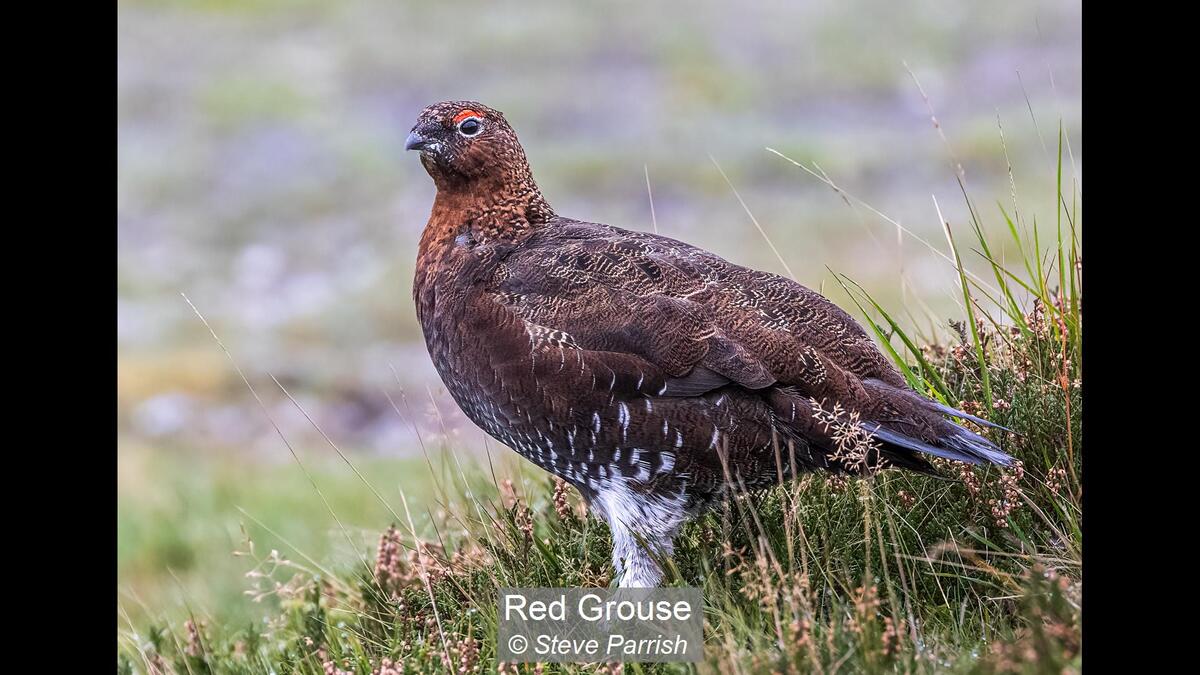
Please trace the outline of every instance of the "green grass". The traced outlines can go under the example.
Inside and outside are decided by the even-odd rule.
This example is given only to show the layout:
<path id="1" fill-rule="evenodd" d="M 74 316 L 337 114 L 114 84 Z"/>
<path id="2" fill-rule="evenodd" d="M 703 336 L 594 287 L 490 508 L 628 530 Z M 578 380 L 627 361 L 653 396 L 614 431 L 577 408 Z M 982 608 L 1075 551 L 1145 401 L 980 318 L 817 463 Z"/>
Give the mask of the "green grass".
<path id="1" fill-rule="evenodd" d="M 305 463 L 329 504 L 328 510 L 293 462 L 240 459 L 233 463 L 226 457 L 189 448 L 152 448 L 126 443 L 119 450 L 117 536 L 118 598 L 124 615 L 117 617 L 121 625 L 143 625 L 151 621 L 181 622 L 189 609 L 204 613 L 223 625 L 245 625 L 278 608 L 273 599 L 257 604 L 245 595 L 247 565 L 232 553 L 242 547 L 247 533 L 261 549 L 287 551 L 294 547 L 334 565 L 349 565 L 355 558 L 353 550 L 367 551 L 377 537 L 379 525 L 392 515 L 338 460 L 312 458 Z M 359 460 L 356 465 L 394 495 L 398 485 L 423 504 L 432 496 L 416 476 L 429 475 L 423 460 Z M 329 510 L 333 510 L 355 544 L 352 549 Z"/>
<path id="2" fill-rule="evenodd" d="M 1058 163 L 1056 174 L 1057 213 L 1052 231 L 1015 207 L 980 208 L 967 197 L 970 222 L 945 224 L 967 321 L 931 335 L 907 334 L 890 311 L 849 278 L 838 276 L 868 325 L 917 389 L 1011 428 L 1014 434 L 979 428 L 1022 462 L 1018 469 L 970 467 L 938 460 L 943 478 L 887 471 L 852 480 L 816 474 L 754 495 L 737 495 L 722 509 L 684 527 L 666 583 L 699 586 L 705 598 L 706 646 L 703 665 L 629 665 L 626 672 L 1076 672 L 1081 670 L 1082 509 L 1081 504 L 1081 286 L 1079 196 Z M 592 586 L 610 583 L 609 535 L 605 524 L 583 514 L 576 498 L 509 453 L 492 465 L 440 454 L 435 467 L 358 461 L 371 490 L 344 465 L 326 465 L 314 474 L 329 508 L 291 465 L 264 470 L 262 492 L 280 490 L 297 498 L 254 517 L 290 528 L 283 538 L 251 525 L 246 541 L 234 541 L 235 503 L 253 514 L 257 490 L 246 490 L 244 476 L 228 480 L 230 493 L 195 487 L 224 480 L 190 475 L 171 484 L 123 492 L 130 499 L 161 499 L 155 517 L 133 508 L 121 512 L 122 565 L 195 570 L 204 566 L 185 527 L 192 517 L 226 523 L 214 542 L 243 552 L 240 569 L 206 568 L 204 578 L 231 577 L 270 602 L 266 622 L 240 625 L 223 619 L 225 595 L 183 604 L 184 615 L 144 613 L 117 634 L 119 671 L 275 673 L 378 672 L 387 660 L 400 672 L 494 672 L 497 586 Z M 312 546 L 329 546 L 330 510 L 344 523 L 382 535 L 383 542 L 408 555 L 375 555 L 375 545 L 350 533 L 341 561 Z M 987 219 L 1010 240 L 1008 262 L 995 261 Z M 548 666 L 545 672 L 596 672 L 597 666 Z M 964 259 L 985 262 L 983 275 L 969 274 Z M 146 523 L 153 519 L 180 524 L 174 529 Z M 541 672 L 525 666 L 507 672 Z"/>

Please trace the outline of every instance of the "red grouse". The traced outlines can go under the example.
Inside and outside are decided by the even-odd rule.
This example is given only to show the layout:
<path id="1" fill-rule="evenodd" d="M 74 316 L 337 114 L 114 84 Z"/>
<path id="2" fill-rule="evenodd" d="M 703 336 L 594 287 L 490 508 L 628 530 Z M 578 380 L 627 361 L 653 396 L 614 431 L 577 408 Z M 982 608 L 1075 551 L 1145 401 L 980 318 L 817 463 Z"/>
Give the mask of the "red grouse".
<path id="1" fill-rule="evenodd" d="M 943 414 L 988 423 L 925 398 L 914 390 L 848 314 L 819 294 L 789 279 L 733 264 L 709 252 L 670 238 L 558 216 L 540 192 L 516 135 L 501 112 L 475 102 L 453 100 L 426 107 L 407 138 L 405 149 L 417 150 L 438 191 L 420 242 L 414 284 L 417 312 L 434 366 L 464 413 L 488 433 L 539 466 L 573 484 L 612 529 L 614 567 L 622 587 L 656 586 L 663 574 L 656 560 L 670 554 L 678 527 L 735 488 L 753 490 L 816 468 L 857 474 L 883 465 L 932 472 L 920 453 L 970 463 L 1008 464 L 1013 460 L 990 441 L 947 420 Z"/>

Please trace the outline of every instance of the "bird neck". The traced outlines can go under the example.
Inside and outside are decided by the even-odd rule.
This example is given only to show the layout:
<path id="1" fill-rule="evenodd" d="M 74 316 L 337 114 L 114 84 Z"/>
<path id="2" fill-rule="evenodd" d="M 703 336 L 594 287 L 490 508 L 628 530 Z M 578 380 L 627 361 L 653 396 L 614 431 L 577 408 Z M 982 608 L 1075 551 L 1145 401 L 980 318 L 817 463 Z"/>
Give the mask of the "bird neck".
<path id="1" fill-rule="evenodd" d="M 466 176 L 431 170 L 437 190 L 429 225 L 445 231 L 425 234 L 446 235 L 451 239 L 465 233 L 477 241 L 514 240 L 533 229 L 552 220 L 556 214 L 539 190 L 526 161 L 512 162 L 502 170 L 484 175 Z"/>
<path id="2" fill-rule="evenodd" d="M 438 190 L 433 209 L 434 216 L 448 219 L 459 230 L 468 230 L 479 239 L 514 238 L 522 233 L 547 222 L 554 216 L 554 212 L 535 185 L 516 188 L 509 186 L 498 188 L 475 184 L 466 189 Z"/>

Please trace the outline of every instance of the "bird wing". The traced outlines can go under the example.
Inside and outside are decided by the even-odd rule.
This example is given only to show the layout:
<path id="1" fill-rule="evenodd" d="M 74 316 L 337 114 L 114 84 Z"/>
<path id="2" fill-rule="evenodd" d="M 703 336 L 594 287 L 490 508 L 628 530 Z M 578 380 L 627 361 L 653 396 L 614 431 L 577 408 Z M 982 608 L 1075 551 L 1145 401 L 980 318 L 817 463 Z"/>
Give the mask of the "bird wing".
<path id="1" fill-rule="evenodd" d="M 835 445 L 829 422 L 851 416 L 872 431 L 893 463 L 919 469 L 929 466 L 912 453 L 922 452 L 964 461 L 1005 463 L 1009 459 L 993 443 L 945 420 L 936 405 L 910 389 L 902 376 L 855 320 L 828 299 L 790 279 L 733 264 L 709 252 L 666 237 L 560 218 L 514 249 L 496 268 L 488 286 L 492 299 L 524 324 L 535 358 L 535 373 L 548 382 L 569 367 L 591 377 L 592 390 L 606 390 L 613 397 L 652 396 L 691 400 L 730 385 L 758 393 L 776 418 L 799 437 L 828 449 Z M 773 422 L 753 434 L 761 439 Z"/>
<path id="2" fill-rule="evenodd" d="M 513 310 L 535 333 L 556 330 L 569 335 L 575 345 L 584 350 L 634 355 L 661 373 L 666 387 L 658 396 L 695 396 L 732 383 L 754 391 L 776 384 L 790 386 L 812 396 L 863 393 L 854 383 L 867 377 L 903 387 L 904 379 L 851 317 L 824 297 L 789 279 L 735 265 L 709 252 L 669 238 L 596 224 L 564 221 L 538 235 L 507 257 L 491 280 L 496 299 Z"/>

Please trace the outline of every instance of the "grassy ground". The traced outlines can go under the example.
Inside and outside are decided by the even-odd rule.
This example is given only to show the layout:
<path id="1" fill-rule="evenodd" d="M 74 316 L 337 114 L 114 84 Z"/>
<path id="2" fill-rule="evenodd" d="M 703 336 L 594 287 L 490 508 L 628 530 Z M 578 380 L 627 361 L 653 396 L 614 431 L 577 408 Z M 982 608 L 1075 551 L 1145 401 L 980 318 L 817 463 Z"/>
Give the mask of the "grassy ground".
<path id="1" fill-rule="evenodd" d="M 1060 161 L 1056 215 L 1038 225 L 1014 206 L 986 209 L 1017 253 L 979 277 L 965 272 L 963 256 L 990 259 L 997 242 L 985 238 L 980 207 L 968 200 L 970 220 L 945 230 L 958 274 L 964 318 L 939 345 L 900 330 L 885 308 L 843 276 L 846 291 L 916 388 L 1010 428 L 1012 433 L 981 429 L 1022 462 L 1007 471 L 940 462 L 943 478 L 888 471 L 853 479 L 816 475 L 753 495 L 735 495 L 723 509 L 687 526 L 679 539 L 667 584 L 700 586 L 705 597 L 706 659 L 702 665 L 627 665 L 628 672 L 1073 672 L 1081 670 L 1082 511 L 1081 506 L 1081 283 L 1079 198 Z M 334 517 L 348 527 L 389 528 L 370 549 L 347 530 L 349 557 L 339 560 L 253 527 L 239 542 L 227 528 L 222 543 L 238 550 L 243 589 L 271 604 L 266 621 L 240 627 L 200 604 L 185 604 L 186 620 L 149 612 L 118 632 L 119 672 L 378 673 L 421 672 L 555 672 L 561 667 L 495 663 L 496 587 L 609 584 L 609 535 L 603 523 L 583 515 L 576 496 L 526 465 L 505 459 L 499 469 L 446 454 L 422 470 L 357 462 L 354 481 L 299 500 L 276 518 L 302 531 Z M 194 511 L 252 502 L 253 494 L 189 494 L 191 479 L 161 489 L 166 511 L 185 521 Z M 168 537 L 150 547 L 130 544 L 128 551 L 151 551 L 155 559 L 121 564 L 194 566 L 186 548 Z M 617 672 L 620 666 L 561 666 L 565 672 Z M 122 542 L 145 535 L 136 518 L 122 528 Z M 425 485 L 424 499 L 415 499 L 409 484 Z M 416 503 L 439 506 L 413 512 Z"/>
<path id="2" fill-rule="evenodd" d="M 380 525 L 392 516 L 339 462 L 313 458 L 305 463 L 329 504 L 328 510 L 301 471 L 292 462 L 234 461 L 193 448 L 153 448 L 124 442 L 118 460 L 117 548 L 119 623 L 141 626 L 153 621 L 182 622 L 192 609 L 223 625 L 245 626 L 278 608 L 272 599 L 257 604 L 245 594 L 245 561 L 233 555 L 249 535 L 265 551 L 299 549 L 334 566 L 344 566 L 354 560 L 353 550 L 370 548 Z M 357 466 L 394 495 L 398 485 L 422 504 L 428 501 L 427 481 L 413 479 L 429 472 L 419 460 L 359 460 Z M 329 511 L 337 515 L 354 545 L 350 546 Z"/>

